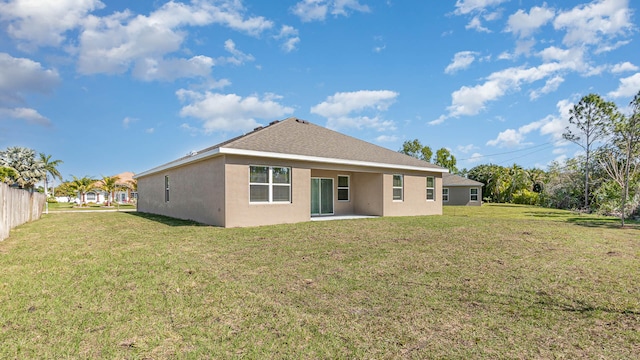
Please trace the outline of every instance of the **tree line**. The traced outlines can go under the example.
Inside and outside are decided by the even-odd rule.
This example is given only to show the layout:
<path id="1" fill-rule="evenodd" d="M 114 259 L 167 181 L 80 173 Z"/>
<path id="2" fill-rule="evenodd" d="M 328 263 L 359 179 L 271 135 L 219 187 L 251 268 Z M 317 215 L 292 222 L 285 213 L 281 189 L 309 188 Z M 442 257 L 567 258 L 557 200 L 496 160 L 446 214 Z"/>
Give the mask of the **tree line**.
<path id="1" fill-rule="evenodd" d="M 434 159 L 432 149 L 423 145 L 417 140 L 405 141 L 399 152 L 448 168 L 450 172 L 484 183 L 483 201 L 490 202 L 528 204 L 563 209 L 571 209 L 619 216 L 623 225 L 626 218 L 640 215 L 640 90 L 630 103 L 630 114 L 625 114 L 619 110 L 615 103 L 606 101 L 597 94 L 585 95 L 570 111 L 569 125 L 564 131 L 563 138 L 578 145 L 584 150 L 583 154 L 567 160 L 562 163 L 555 161 L 550 164 L 546 171 L 536 168 L 525 169 L 516 164 L 506 167 L 493 164 L 482 164 L 469 169 L 457 170 L 455 157 L 446 149 L 439 149 Z"/>
<path id="2" fill-rule="evenodd" d="M 102 176 L 101 180 L 89 176 L 77 177 L 72 174 L 72 180 L 64 181 L 57 167 L 64 162 L 60 160 L 51 160 L 52 156 L 41 153 L 37 154 L 35 150 L 23 147 L 10 147 L 0 153 L 0 181 L 19 188 L 31 191 L 42 191 L 51 202 L 58 196 L 72 198 L 78 197 L 82 204 L 86 204 L 86 193 L 96 190 L 101 190 L 108 193 L 107 206 L 110 206 L 116 192 L 129 188 L 137 192 L 137 182 L 126 184 L 120 183 L 120 178 L 116 176 Z M 58 180 L 62 183 L 56 187 L 49 188 L 49 180 Z M 43 183 L 44 187 L 36 189 L 36 184 Z"/>

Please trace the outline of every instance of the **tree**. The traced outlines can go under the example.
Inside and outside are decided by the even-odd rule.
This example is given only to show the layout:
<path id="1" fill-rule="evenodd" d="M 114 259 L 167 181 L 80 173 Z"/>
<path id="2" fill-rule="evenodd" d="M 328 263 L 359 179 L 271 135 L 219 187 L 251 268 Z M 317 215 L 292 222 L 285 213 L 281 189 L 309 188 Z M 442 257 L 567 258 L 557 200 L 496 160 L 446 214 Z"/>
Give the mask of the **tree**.
<path id="1" fill-rule="evenodd" d="M 405 154 L 425 161 L 430 162 L 433 154 L 432 149 L 428 146 L 423 146 L 417 138 L 412 141 L 405 141 L 402 146 L 402 148 L 398 151 Z"/>
<path id="2" fill-rule="evenodd" d="M 629 197 L 629 181 L 638 173 L 638 156 L 640 156 L 640 90 L 631 102 L 632 114 L 628 117 L 623 115 L 616 118 L 613 123 L 611 131 L 613 135 L 611 144 L 602 153 L 599 159 L 601 164 L 611 179 L 615 181 L 621 188 L 621 200 L 620 211 L 621 225 L 625 226 L 625 221 L 627 201 Z"/>
<path id="3" fill-rule="evenodd" d="M 81 178 L 78 178 L 72 175 L 73 179 L 70 184 L 71 187 L 75 192 L 80 194 L 81 198 L 81 203 L 85 205 L 85 194 L 94 188 L 95 179 L 90 178 L 92 177 L 85 176 Z"/>
<path id="4" fill-rule="evenodd" d="M 1 168 L 0 166 L 0 182 L 6 183 L 10 185 L 13 184 L 17 175 L 15 171 L 11 168 L 2 166 Z"/>
<path id="5" fill-rule="evenodd" d="M 452 155 L 449 150 L 445 148 L 440 148 L 442 149 L 437 150 L 435 164 L 449 169 L 450 173 L 457 173 L 458 169 L 456 167 L 457 159 Z"/>
<path id="6" fill-rule="evenodd" d="M 51 155 L 46 155 L 43 153 L 39 153 L 40 161 L 43 165 L 43 168 L 45 172 L 44 181 L 44 193 L 47 198 L 48 196 L 48 174 L 52 175 L 52 180 L 57 178 L 62 182 L 62 178 L 60 173 L 57 169 L 57 165 L 58 166 L 64 162 L 61 160 L 51 160 Z"/>
<path id="7" fill-rule="evenodd" d="M 42 163 L 35 158 L 35 151 L 29 148 L 17 147 L 10 147 L 5 151 L 0 152 L 0 166 L 12 168 L 16 175 L 14 181 L 21 188 L 33 190 L 34 186 L 46 176 L 46 172 Z"/>
<path id="8" fill-rule="evenodd" d="M 117 182 L 121 179 L 117 176 L 108 177 L 103 175 L 102 180 L 101 189 L 105 191 L 109 194 L 109 196 L 107 200 L 107 206 L 111 206 L 111 202 L 113 201 L 115 191 L 121 187 L 121 185 Z"/>
<path id="9" fill-rule="evenodd" d="M 54 190 L 54 196 L 65 196 L 67 197 L 70 202 L 71 198 L 75 197 L 78 195 L 78 191 L 74 188 L 73 182 L 68 181 L 62 183 L 57 187 Z"/>
<path id="10" fill-rule="evenodd" d="M 604 101 L 598 94 L 590 94 L 583 97 L 570 111 L 570 116 L 569 121 L 575 128 L 575 132 L 570 127 L 566 127 L 563 138 L 577 144 L 585 150 L 585 168 L 584 205 L 587 210 L 589 209 L 589 173 L 590 157 L 594 143 L 607 135 L 607 127 L 615 118 L 617 113 L 616 106 L 613 102 Z"/>

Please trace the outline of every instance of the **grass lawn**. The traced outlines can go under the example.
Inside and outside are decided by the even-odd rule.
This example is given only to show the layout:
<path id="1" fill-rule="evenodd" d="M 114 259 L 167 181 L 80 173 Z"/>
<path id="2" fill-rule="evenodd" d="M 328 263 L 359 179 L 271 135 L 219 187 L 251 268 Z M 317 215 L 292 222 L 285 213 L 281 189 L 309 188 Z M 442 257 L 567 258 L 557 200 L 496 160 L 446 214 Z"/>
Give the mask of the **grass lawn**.
<path id="1" fill-rule="evenodd" d="M 114 203 L 113 205 L 109 207 L 99 204 L 92 203 L 82 207 L 77 205 L 73 203 L 64 203 L 61 202 L 57 203 L 49 203 L 48 206 L 50 212 L 61 211 L 91 210 L 116 210 L 120 209 L 122 210 L 126 209 L 128 210 L 135 209 L 137 206 L 130 204 L 118 204 Z"/>
<path id="2" fill-rule="evenodd" d="M 12 230 L 10 238 L 0 243 L 0 358 L 189 358 L 390 359 L 547 358 L 634 359 L 640 355 L 640 225 L 619 229 L 617 220 L 526 206 L 492 205 L 479 208 L 445 207 L 445 216 L 384 218 L 320 222 L 238 229 L 221 229 L 155 216 L 121 212 L 99 213 L 56 213 Z"/>

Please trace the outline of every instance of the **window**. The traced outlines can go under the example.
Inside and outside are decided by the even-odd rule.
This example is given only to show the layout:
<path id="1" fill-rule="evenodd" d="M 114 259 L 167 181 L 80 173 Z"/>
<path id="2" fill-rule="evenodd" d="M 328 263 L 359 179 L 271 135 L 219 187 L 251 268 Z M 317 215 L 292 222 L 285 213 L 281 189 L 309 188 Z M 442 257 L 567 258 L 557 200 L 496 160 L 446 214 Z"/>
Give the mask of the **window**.
<path id="1" fill-rule="evenodd" d="M 443 202 L 448 202 L 449 200 L 449 189 L 447 188 L 443 188 L 442 199 Z"/>
<path id="2" fill-rule="evenodd" d="M 478 201 L 478 189 L 476 188 L 471 188 L 470 191 L 470 201 Z"/>
<path id="3" fill-rule="evenodd" d="M 250 166 L 250 177 L 249 182 L 250 202 L 262 203 L 279 202 L 290 202 L 291 196 L 291 169 L 287 167 L 251 166 Z"/>
<path id="4" fill-rule="evenodd" d="M 165 202 L 169 202 L 169 176 L 165 176 Z"/>
<path id="5" fill-rule="evenodd" d="M 338 201 L 349 201 L 350 199 L 349 187 L 349 183 L 350 179 L 349 176 L 344 176 L 338 175 Z"/>
<path id="6" fill-rule="evenodd" d="M 88 201 L 95 202 L 96 200 L 96 193 L 92 192 L 88 192 L 87 194 L 86 192 L 86 200 Z"/>
<path id="7" fill-rule="evenodd" d="M 403 175 L 393 175 L 393 200 L 396 201 L 402 201 L 403 199 Z"/>
<path id="8" fill-rule="evenodd" d="M 426 199 L 429 200 L 435 200 L 435 182 L 434 177 L 430 176 L 429 175 L 426 179 Z"/>

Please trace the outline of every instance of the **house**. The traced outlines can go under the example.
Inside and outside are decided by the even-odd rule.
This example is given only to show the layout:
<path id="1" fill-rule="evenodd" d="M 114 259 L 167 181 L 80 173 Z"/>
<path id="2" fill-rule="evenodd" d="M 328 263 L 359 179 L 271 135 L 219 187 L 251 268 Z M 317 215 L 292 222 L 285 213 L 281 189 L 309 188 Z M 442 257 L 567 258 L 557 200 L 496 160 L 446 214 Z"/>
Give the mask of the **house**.
<path id="1" fill-rule="evenodd" d="M 366 215 L 381 216 L 442 215 L 442 199 L 438 196 L 442 191 L 442 175 L 446 169 L 296 118 L 280 120 L 246 134 L 141 173 L 135 176 L 138 182 L 138 211 L 197 221 L 201 223 L 225 227 L 238 227 L 309 221 L 314 216 Z"/>
<path id="2" fill-rule="evenodd" d="M 131 172 L 124 172 L 116 175 L 114 175 L 120 179 L 115 183 L 119 186 L 118 190 L 114 193 L 114 198 L 110 199 L 111 196 L 106 191 L 102 190 L 103 180 L 96 180 L 89 191 L 85 193 L 84 201 L 87 203 L 103 204 L 108 202 L 108 200 L 122 204 L 134 202 L 137 197 L 137 193 L 134 186 L 135 180 L 133 179 L 135 174 Z M 63 197 L 56 197 L 57 202 L 69 202 L 82 203 L 82 196 L 78 193 L 75 198 Z"/>
<path id="3" fill-rule="evenodd" d="M 443 181 L 442 197 L 443 205 L 455 205 L 478 206 L 482 205 L 482 188 L 484 184 L 467 178 L 452 174 L 444 173 L 442 181 Z"/>

